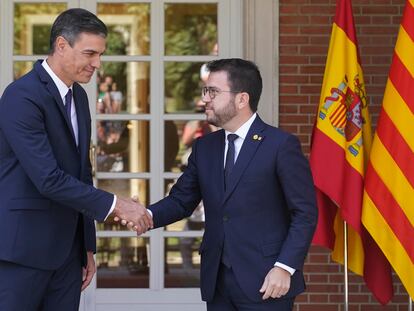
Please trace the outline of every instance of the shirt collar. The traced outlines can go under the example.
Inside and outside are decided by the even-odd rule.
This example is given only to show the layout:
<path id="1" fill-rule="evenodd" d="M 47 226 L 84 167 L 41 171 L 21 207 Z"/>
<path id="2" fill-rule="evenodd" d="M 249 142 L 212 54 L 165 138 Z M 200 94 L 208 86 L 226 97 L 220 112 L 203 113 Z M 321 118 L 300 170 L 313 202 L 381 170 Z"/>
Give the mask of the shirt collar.
<path id="1" fill-rule="evenodd" d="M 238 137 L 242 138 L 244 140 L 247 135 L 248 132 L 257 115 L 257 113 L 255 113 L 240 127 L 233 133 L 239 136 Z M 226 138 L 228 134 L 231 134 L 231 132 L 225 130 Z"/>
<path id="2" fill-rule="evenodd" d="M 60 95 L 62 99 L 65 97 L 69 89 L 72 89 L 72 86 L 70 87 L 67 86 L 53 71 L 50 67 L 45 59 L 42 63 L 43 68 L 45 69 L 52 79 L 58 89 Z"/>

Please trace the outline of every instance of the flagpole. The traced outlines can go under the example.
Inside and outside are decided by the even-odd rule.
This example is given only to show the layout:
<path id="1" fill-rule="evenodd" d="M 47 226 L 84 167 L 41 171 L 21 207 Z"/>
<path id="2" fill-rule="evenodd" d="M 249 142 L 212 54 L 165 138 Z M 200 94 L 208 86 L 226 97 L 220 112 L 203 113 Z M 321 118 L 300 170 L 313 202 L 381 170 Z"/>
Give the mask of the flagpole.
<path id="1" fill-rule="evenodd" d="M 408 311 L 412 311 L 413 303 L 413 301 L 409 295 L 409 300 Z"/>
<path id="2" fill-rule="evenodd" d="M 344 311 L 348 311 L 349 307 L 349 302 L 348 283 L 348 248 L 347 243 L 348 245 L 347 236 L 347 223 L 348 222 L 344 221 L 344 304 L 345 308 Z"/>

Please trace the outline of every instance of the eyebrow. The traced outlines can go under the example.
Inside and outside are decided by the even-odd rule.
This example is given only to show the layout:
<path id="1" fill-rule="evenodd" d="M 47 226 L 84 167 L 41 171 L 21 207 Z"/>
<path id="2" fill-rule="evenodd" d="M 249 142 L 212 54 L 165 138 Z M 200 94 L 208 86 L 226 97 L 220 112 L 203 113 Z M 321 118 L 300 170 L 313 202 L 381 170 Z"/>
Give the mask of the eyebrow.
<path id="1" fill-rule="evenodd" d="M 103 53 L 107 50 L 105 50 L 101 53 L 95 50 L 91 49 L 87 49 L 80 51 L 83 53 L 88 53 L 101 54 L 99 55 L 105 54 Z"/>

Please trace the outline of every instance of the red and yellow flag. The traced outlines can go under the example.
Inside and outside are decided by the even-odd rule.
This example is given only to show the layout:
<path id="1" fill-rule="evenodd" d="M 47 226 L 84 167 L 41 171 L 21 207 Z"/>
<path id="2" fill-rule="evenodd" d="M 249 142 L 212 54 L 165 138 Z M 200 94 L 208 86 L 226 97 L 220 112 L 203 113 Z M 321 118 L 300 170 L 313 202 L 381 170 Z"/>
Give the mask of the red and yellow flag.
<path id="1" fill-rule="evenodd" d="M 386 304 L 392 297 L 392 283 L 390 266 L 383 254 L 362 225 L 361 218 L 364 178 L 372 137 L 370 120 L 362 70 L 360 62 L 352 12 L 351 0 L 338 0 L 326 65 L 318 112 L 313 132 L 310 162 L 317 194 L 319 213 L 318 224 L 313 243 L 333 249 L 332 257 L 336 262 L 344 263 L 344 220 L 348 225 L 348 267 L 355 273 L 363 276 L 368 286 L 375 296 L 382 304 Z"/>
<path id="2" fill-rule="evenodd" d="M 375 240 L 399 276 L 410 296 L 414 299 L 414 157 L 414 0 L 408 0 L 400 27 L 391 67 L 383 100 L 383 104 L 378 123 L 369 160 L 364 190 L 362 220 L 364 225 Z"/>

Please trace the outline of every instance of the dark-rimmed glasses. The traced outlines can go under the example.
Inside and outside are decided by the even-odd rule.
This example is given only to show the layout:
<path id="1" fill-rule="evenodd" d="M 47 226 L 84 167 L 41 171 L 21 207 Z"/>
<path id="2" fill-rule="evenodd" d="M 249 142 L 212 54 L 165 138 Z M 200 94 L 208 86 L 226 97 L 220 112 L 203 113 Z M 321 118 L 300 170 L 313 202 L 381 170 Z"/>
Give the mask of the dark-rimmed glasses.
<path id="1" fill-rule="evenodd" d="M 236 93 L 240 93 L 239 91 L 223 90 L 221 90 L 215 87 L 207 87 L 207 86 L 202 88 L 202 95 L 203 97 L 207 95 L 208 92 L 210 99 L 213 99 L 218 95 L 223 92 Z"/>

